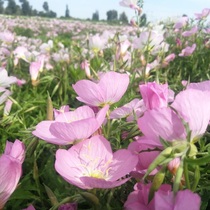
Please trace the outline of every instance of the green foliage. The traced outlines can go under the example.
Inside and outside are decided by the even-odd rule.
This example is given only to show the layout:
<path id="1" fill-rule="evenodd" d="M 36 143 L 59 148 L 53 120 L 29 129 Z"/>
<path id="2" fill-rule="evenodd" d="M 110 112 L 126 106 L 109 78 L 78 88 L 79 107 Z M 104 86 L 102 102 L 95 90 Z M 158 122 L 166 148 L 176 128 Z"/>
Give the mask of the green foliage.
<path id="1" fill-rule="evenodd" d="M 24 28 L 16 26 L 14 29 L 14 31 L 16 34 L 16 35 L 20 36 L 24 36 L 30 38 L 32 38 L 34 36 L 34 32 L 29 28 Z"/>

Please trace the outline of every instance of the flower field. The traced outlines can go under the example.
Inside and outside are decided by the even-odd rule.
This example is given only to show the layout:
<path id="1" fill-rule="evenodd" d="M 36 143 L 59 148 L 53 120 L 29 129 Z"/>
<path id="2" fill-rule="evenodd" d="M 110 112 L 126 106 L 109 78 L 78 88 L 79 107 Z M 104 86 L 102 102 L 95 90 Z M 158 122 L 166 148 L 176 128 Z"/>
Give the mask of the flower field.
<path id="1" fill-rule="evenodd" d="M 129 25 L 111 25 L 106 23 L 70 20 L 0 16 L 0 35 L 0 210 L 20 209 L 35 210 L 88 210 L 92 209 L 97 210 L 181 210 L 185 209 L 198 210 L 205 210 L 210 208 L 210 75 L 210 23 L 207 18 L 210 13 L 208 8 L 195 14 L 194 18 L 182 17 L 140 27 L 139 23 L 142 10 L 134 1 L 124 0 L 119 4 L 133 9 L 137 19 L 132 19 Z"/>

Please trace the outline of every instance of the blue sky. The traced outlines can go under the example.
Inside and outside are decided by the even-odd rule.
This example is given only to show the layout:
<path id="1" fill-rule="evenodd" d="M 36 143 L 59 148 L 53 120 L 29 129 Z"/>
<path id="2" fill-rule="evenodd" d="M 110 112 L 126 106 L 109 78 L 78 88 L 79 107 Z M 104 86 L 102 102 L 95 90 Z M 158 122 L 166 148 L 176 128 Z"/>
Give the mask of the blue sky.
<path id="1" fill-rule="evenodd" d="M 114 9 L 118 11 L 118 14 L 124 11 L 130 18 L 134 15 L 134 11 L 128 8 L 123 7 L 119 5 L 120 0 L 46 0 L 51 10 L 55 11 L 58 16 L 64 15 L 66 6 L 67 4 L 69 7 L 71 16 L 81 18 L 91 18 L 93 13 L 98 9 L 99 13 L 100 19 L 106 19 L 106 12 L 111 9 Z M 181 16 L 182 14 L 186 14 L 191 17 L 194 17 L 194 13 L 200 13 L 203 8 L 210 8 L 210 0 L 144 0 L 143 12 L 145 12 L 150 20 L 154 20 L 164 18 L 170 16 L 170 17 Z M 42 5 L 45 0 L 29 0 L 30 3 L 35 9 L 42 10 Z M 18 0 L 15 1 L 18 2 Z"/>

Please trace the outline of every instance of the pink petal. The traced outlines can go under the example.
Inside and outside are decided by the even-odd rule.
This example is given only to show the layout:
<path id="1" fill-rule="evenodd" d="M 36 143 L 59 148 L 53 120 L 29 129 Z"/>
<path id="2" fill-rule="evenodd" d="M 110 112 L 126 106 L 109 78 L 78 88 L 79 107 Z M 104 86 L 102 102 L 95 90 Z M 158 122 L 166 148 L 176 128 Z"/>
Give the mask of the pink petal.
<path id="1" fill-rule="evenodd" d="M 85 189 L 89 189 L 98 188 L 104 189 L 107 189 L 117 187 L 123 184 L 129 180 L 131 178 L 127 178 L 117 181 L 105 181 L 107 180 L 91 177 L 81 177 L 80 179 L 84 184 L 85 185 L 89 187 Z"/>
<path id="2" fill-rule="evenodd" d="M 53 144 L 64 145 L 68 144 L 68 142 L 63 140 L 56 137 L 51 133 L 49 129 L 52 123 L 54 123 L 54 121 L 43 121 L 41 122 L 37 125 L 35 130 L 31 133 L 35 136 L 41 139 Z"/>
<path id="3" fill-rule="evenodd" d="M 96 119 L 94 118 L 87 118 L 89 119 L 78 120 L 80 121 L 75 121 L 70 123 L 60 122 L 56 122 L 52 123 L 49 129 L 52 135 L 61 140 L 66 141 L 66 143 L 70 143 L 70 144 L 77 140 L 82 140 L 82 139 L 90 137 L 99 127 L 99 125 Z"/>
<path id="4" fill-rule="evenodd" d="M 174 209 L 177 210 L 189 209 L 192 210 L 198 210 L 200 209 L 201 199 L 198 194 L 196 194 L 187 189 L 188 190 L 180 191 L 178 192 L 176 197 Z"/>
<path id="5" fill-rule="evenodd" d="M 202 91 L 194 89 L 187 89 L 187 90 L 180 92 L 176 97 L 172 105 L 173 108 L 182 116 L 185 121 L 189 123 L 190 130 L 192 131 L 191 135 L 191 139 L 192 139 L 199 136 L 204 134 L 207 128 L 210 118 L 210 92 L 208 91 Z"/>
<path id="6" fill-rule="evenodd" d="M 84 168 L 80 167 L 81 163 L 77 156 L 79 154 L 75 152 L 73 152 L 73 153 L 63 149 L 59 149 L 58 151 L 57 149 L 56 155 L 55 168 L 58 173 L 68 182 L 79 187 L 83 189 L 86 189 L 84 185 L 80 180 L 79 178 L 83 173 L 83 169 Z"/>
<path id="7" fill-rule="evenodd" d="M 120 178 L 130 173 L 136 166 L 138 162 L 138 158 L 137 156 L 132 154 L 129 150 L 123 149 L 116 151 L 113 155 L 113 160 L 111 164 L 110 165 L 109 176 L 109 180 L 112 181 L 118 180 Z"/>
<path id="8" fill-rule="evenodd" d="M 77 97 L 78 100 L 85 103 L 89 105 L 98 106 L 103 102 L 104 102 L 104 95 L 100 87 L 95 83 L 88 80 L 79 80 L 74 86 L 73 84 L 73 88 L 78 95 L 80 97 Z"/>
<path id="9" fill-rule="evenodd" d="M 1 176 L 0 183 L 0 209 L 3 209 L 4 204 L 6 203 L 9 198 L 16 188 L 17 185 L 19 181 L 20 177 L 22 173 L 22 164 L 14 158 L 4 154 L 0 156 L 0 178 Z"/>
<path id="10" fill-rule="evenodd" d="M 126 91 L 129 84 L 129 76 L 126 74 L 122 74 L 114 72 L 106 72 L 101 78 L 101 79 L 98 84 L 101 89 L 103 92 L 104 98 L 104 102 L 111 104 L 116 102 L 119 101 Z"/>
<path id="11" fill-rule="evenodd" d="M 138 125 L 140 129 L 146 137 L 155 141 L 158 142 L 160 137 L 168 141 L 178 140 L 185 139 L 186 135 L 185 133 L 185 129 L 183 124 L 179 117 L 169 108 L 163 108 L 159 109 L 155 109 L 146 111 L 142 117 L 138 119 Z"/>

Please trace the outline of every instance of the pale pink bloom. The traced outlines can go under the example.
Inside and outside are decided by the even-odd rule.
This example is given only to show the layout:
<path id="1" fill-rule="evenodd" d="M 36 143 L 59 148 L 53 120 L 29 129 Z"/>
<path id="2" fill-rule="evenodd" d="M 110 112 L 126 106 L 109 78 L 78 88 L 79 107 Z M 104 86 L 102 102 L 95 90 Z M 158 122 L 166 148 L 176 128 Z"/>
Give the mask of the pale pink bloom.
<path id="1" fill-rule="evenodd" d="M 0 104 L 4 103 L 11 94 L 12 94 L 11 91 L 8 90 L 2 87 L 0 87 Z"/>
<path id="2" fill-rule="evenodd" d="M 210 80 L 206 80 L 208 81 L 204 81 L 196 83 L 188 83 L 190 84 L 187 83 L 186 85 L 187 89 L 195 89 L 203 91 L 210 91 Z"/>
<path id="3" fill-rule="evenodd" d="M 52 70 L 54 68 L 48 61 L 45 65 L 46 70 Z"/>
<path id="4" fill-rule="evenodd" d="M 187 90 L 180 92 L 176 97 L 174 101 L 171 106 L 176 110 L 179 114 L 189 125 L 189 127 L 191 131 L 191 140 L 195 139 L 195 140 L 203 135 L 206 131 L 210 118 L 210 92 L 208 91 L 204 91 L 193 89 L 187 89 Z"/>
<path id="5" fill-rule="evenodd" d="M 173 94 L 169 88 L 168 89 L 168 84 L 159 84 L 155 82 L 148 82 L 148 83 L 140 85 L 139 84 L 140 92 L 141 94 L 145 105 L 147 109 L 151 109 L 158 108 L 167 107 L 169 101 L 173 100 Z M 172 94 L 172 98 L 171 96 Z"/>
<path id="6" fill-rule="evenodd" d="M 147 64 L 146 67 L 145 74 L 148 76 L 151 70 L 154 69 L 160 65 L 158 60 L 156 59 L 152 62 Z"/>
<path id="7" fill-rule="evenodd" d="M 101 36 L 102 37 L 106 40 L 113 39 L 115 35 L 115 33 L 109 30 L 105 30 L 105 32 L 104 30 Z"/>
<path id="8" fill-rule="evenodd" d="M 118 150 L 113 154 L 111 147 L 110 142 L 101 136 L 95 136 L 91 138 L 72 146 L 69 150 L 59 149 L 56 153 L 55 169 L 65 180 L 71 184 L 75 185 L 80 188 L 84 189 L 103 188 L 107 189 L 116 187 L 121 185 L 130 179 L 128 178 L 121 178 L 130 173 L 136 165 L 139 159 L 129 151 L 125 149 Z"/>
<path id="9" fill-rule="evenodd" d="M 151 139 L 156 142 L 160 144 L 160 137 L 168 141 L 180 140 L 184 140 L 186 139 L 186 135 L 185 128 L 181 120 L 174 111 L 169 108 L 165 107 L 163 108 L 148 110 L 146 111 L 142 117 L 138 119 L 138 125 L 143 134 L 149 139 Z"/>
<path id="10" fill-rule="evenodd" d="M 91 78 L 90 68 L 90 64 L 88 60 L 84 60 L 81 64 L 80 66 L 82 70 L 85 70 L 86 76 L 89 78 Z"/>
<path id="11" fill-rule="evenodd" d="M 178 55 L 182 57 L 185 56 L 189 56 L 193 53 L 196 48 L 196 44 L 194 44 L 190 47 L 191 46 L 188 46 L 182 50 L 182 52 Z"/>
<path id="12" fill-rule="evenodd" d="M 9 31 L 3 31 L 5 32 L 1 32 L 0 35 L 0 40 L 5 43 L 11 44 L 14 40 L 15 36 L 14 38 L 14 34 Z"/>
<path id="13" fill-rule="evenodd" d="M 135 20 L 132 18 L 130 21 L 130 25 L 135 27 L 139 27 L 138 26 Z"/>
<path id="14" fill-rule="evenodd" d="M 54 121 L 43 121 L 38 124 L 32 134 L 50 143 L 60 145 L 65 145 L 72 144 L 76 141 L 80 141 L 89 137 L 96 131 L 100 128 L 105 119 L 106 114 L 110 106 L 106 106 L 102 109 L 96 115 L 90 107 L 86 106 L 82 106 L 73 111 L 67 112 L 62 113 L 57 116 Z"/>
<path id="15" fill-rule="evenodd" d="M 30 65 L 29 70 L 31 78 L 32 81 L 36 81 L 38 77 L 40 70 L 42 66 L 43 65 L 39 62 L 31 62 Z"/>
<path id="16" fill-rule="evenodd" d="M 29 205 L 27 208 L 21 210 L 36 210 L 33 205 Z"/>
<path id="17" fill-rule="evenodd" d="M 26 84 L 26 80 L 22 79 L 19 79 L 17 78 L 16 84 L 21 87 L 22 85 Z"/>
<path id="18" fill-rule="evenodd" d="M 186 190 L 182 190 L 177 192 L 176 196 L 175 197 L 173 192 L 160 191 L 159 189 L 157 192 L 156 191 L 153 201 L 154 199 L 154 210 L 182 210 L 186 209 L 194 210 L 198 210 L 200 209 L 201 199 L 198 194 L 194 193 L 187 189 Z"/>
<path id="19" fill-rule="evenodd" d="M 210 13 L 210 8 L 204 8 L 202 11 L 202 13 L 195 13 L 196 19 L 199 20 L 206 18 Z"/>
<path id="20" fill-rule="evenodd" d="M 136 118 L 138 118 L 142 115 L 145 110 L 145 106 L 143 100 L 137 99 L 133 99 L 132 101 L 128 103 L 121 107 L 117 108 L 113 111 L 111 112 L 110 117 L 112 119 L 126 118 L 127 122 L 132 121 Z"/>
<path id="21" fill-rule="evenodd" d="M 188 31 L 184 31 L 182 34 L 182 36 L 187 37 L 188 37 L 195 34 L 198 30 L 198 27 L 196 26 L 192 27 L 194 28 L 190 28 L 192 29 Z"/>
<path id="22" fill-rule="evenodd" d="M 161 51 L 166 52 L 168 51 L 168 47 L 169 45 L 164 42 L 164 38 L 163 34 L 153 30 L 154 31 L 145 31 L 141 32 L 140 37 L 133 40 L 133 45 L 134 49 L 148 50 L 154 55 Z"/>
<path id="23" fill-rule="evenodd" d="M 188 22 L 188 17 L 182 17 L 174 24 L 174 28 L 178 30 L 179 29 L 180 29 L 185 26 Z"/>
<path id="24" fill-rule="evenodd" d="M 20 58 L 21 59 L 22 59 L 27 62 L 30 62 L 30 57 L 31 57 L 30 53 L 29 53 L 27 48 L 23 46 L 19 46 L 13 51 L 14 57 L 14 63 L 15 67 L 18 63 Z"/>
<path id="25" fill-rule="evenodd" d="M 0 87 L 10 87 L 10 85 L 15 83 L 17 82 L 17 78 L 13 76 L 8 76 L 8 73 L 6 69 L 2 68 L 0 68 Z"/>
<path id="26" fill-rule="evenodd" d="M 58 210 L 77 210 L 78 208 L 78 207 L 77 203 L 67 203 L 65 204 L 61 204 L 63 205 L 59 206 Z"/>
<path id="27" fill-rule="evenodd" d="M 164 67 L 168 66 L 170 62 L 174 60 L 176 56 L 173 52 L 172 54 L 170 54 L 166 57 L 164 59 L 162 65 L 162 67 Z"/>
<path id="28" fill-rule="evenodd" d="M 119 59 L 124 57 L 125 56 L 127 51 L 131 44 L 127 39 L 124 41 L 120 42 L 117 46 L 116 59 L 119 60 Z"/>
<path id="29" fill-rule="evenodd" d="M 161 144 L 153 141 L 144 137 L 137 137 L 139 138 L 135 141 L 130 143 L 128 147 L 128 151 L 129 150 L 134 154 L 138 156 L 138 163 L 135 168 L 131 173 L 131 177 L 132 176 L 136 178 L 141 178 L 146 173 L 148 168 L 150 165 L 158 155 L 159 155 L 160 151 L 146 151 L 148 150 L 152 150 L 156 148 L 158 148 L 161 150 L 163 149 Z M 151 175 L 153 175 L 158 172 L 158 169 L 154 169 L 150 174 Z"/>
<path id="30" fill-rule="evenodd" d="M 180 165 L 180 161 L 181 162 L 179 157 L 175 158 L 171 161 L 168 163 L 168 170 L 174 175 L 176 175 L 176 172 Z"/>
<path id="31" fill-rule="evenodd" d="M 169 108 L 161 108 L 157 109 L 147 110 L 142 117 L 138 119 L 138 125 L 143 134 L 148 138 L 153 140 L 160 143 L 160 137 L 167 141 L 186 141 L 187 137 L 187 131 L 186 131 L 182 120 L 188 123 L 191 132 L 190 139 L 191 141 L 195 141 L 204 134 L 208 125 L 210 118 L 210 92 L 191 89 L 187 89 L 187 90 L 180 92 L 176 97 L 174 101 L 171 106 L 177 111 L 177 113 Z"/>
<path id="32" fill-rule="evenodd" d="M 181 47 L 182 46 L 182 42 L 181 39 L 177 38 L 176 37 L 176 41 L 177 47 Z"/>
<path id="33" fill-rule="evenodd" d="M 69 112 L 69 108 L 71 108 L 67 105 L 63 105 L 65 106 L 61 106 L 59 110 L 57 109 L 53 109 L 55 119 L 56 119 L 58 115 L 62 113 Z"/>
<path id="34" fill-rule="evenodd" d="M 41 52 L 44 53 L 48 53 L 52 50 L 53 46 L 53 41 L 51 40 L 49 40 L 48 43 L 43 43 L 40 47 Z"/>
<path id="35" fill-rule="evenodd" d="M 102 74 L 98 83 L 97 83 L 87 80 L 82 80 L 78 81 L 74 86 L 73 84 L 73 88 L 78 95 L 77 99 L 80 101 L 92 106 L 103 106 L 106 104 L 112 104 L 119 101 L 126 91 L 129 83 L 129 77 L 127 74 L 123 74 L 115 72 L 109 72 Z"/>
<path id="36" fill-rule="evenodd" d="M 137 5 L 137 2 L 139 1 L 135 0 L 121 0 L 123 1 L 119 2 L 120 5 L 126 7 L 130 7 L 131 9 L 135 9 L 139 11 L 141 11 L 140 7 Z"/>
<path id="37" fill-rule="evenodd" d="M 24 144 L 20 141 L 16 139 L 14 143 L 12 143 L 7 141 L 4 154 L 3 153 L 0 157 L 0 178 L 1 176 L 0 183 L 0 209 L 3 209 L 4 206 L 7 201 L 16 188 L 20 178 L 22 174 L 22 164 L 24 160 L 25 156 L 25 148 Z"/>
<path id="38" fill-rule="evenodd" d="M 4 114 L 5 116 L 9 115 L 10 112 L 12 107 L 13 101 L 9 99 L 7 99 L 7 100 L 4 107 Z"/>
<path id="39" fill-rule="evenodd" d="M 107 42 L 107 40 L 106 40 L 102 37 L 98 36 L 100 35 L 98 34 L 95 35 L 90 37 L 89 40 L 89 48 L 96 52 L 100 52 L 99 51 L 104 49 Z"/>
<path id="40" fill-rule="evenodd" d="M 181 83 L 184 87 L 187 87 L 188 83 L 188 81 L 186 80 L 182 80 Z"/>
<path id="41" fill-rule="evenodd" d="M 43 70 L 45 59 L 47 60 L 47 59 L 46 55 L 42 54 L 36 57 L 36 62 L 40 64 L 40 68 L 39 71 L 42 72 Z"/>
<path id="42" fill-rule="evenodd" d="M 155 202 L 153 198 L 149 204 L 148 202 L 149 192 L 151 185 L 152 184 L 145 184 L 139 183 L 134 186 L 134 191 L 130 193 L 124 205 L 125 209 L 126 210 L 163 210 L 162 208 L 157 209 L 156 207 L 155 209 Z M 163 184 L 156 193 L 161 192 L 163 193 L 167 193 L 171 190 L 171 186 L 166 184 Z M 167 209 L 163 209 L 165 210 Z M 167 210 L 169 210 L 168 208 Z"/>

